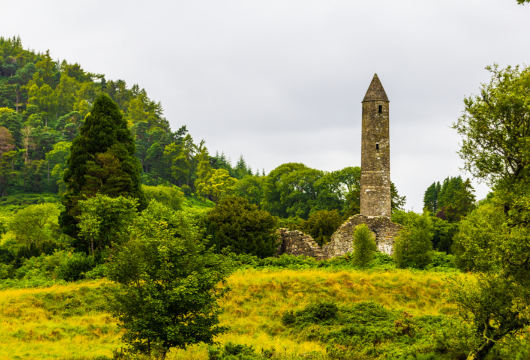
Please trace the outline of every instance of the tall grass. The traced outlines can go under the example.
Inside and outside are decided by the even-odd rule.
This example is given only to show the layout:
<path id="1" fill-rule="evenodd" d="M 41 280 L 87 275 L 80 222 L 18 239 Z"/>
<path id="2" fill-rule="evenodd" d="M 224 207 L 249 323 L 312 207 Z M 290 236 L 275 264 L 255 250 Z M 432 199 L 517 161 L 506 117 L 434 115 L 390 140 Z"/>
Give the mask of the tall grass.
<path id="1" fill-rule="evenodd" d="M 290 332 L 281 322 L 282 314 L 288 310 L 297 310 L 316 300 L 333 300 L 339 305 L 347 305 L 358 301 L 372 300 L 392 309 L 406 310 L 415 315 L 431 315 L 451 313 L 456 307 L 444 298 L 449 289 L 444 274 L 404 270 L 378 271 L 331 271 L 324 269 L 296 270 L 249 270 L 238 271 L 230 277 L 227 284 L 233 290 L 221 301 L 225 311 L 221 318 L 222 324 L 230 327 L 230 331 L 217 339 L 220 343 L 231 342 L 254 346 L 257 350 L 275 348 L 277 352 L 288 355 L 298 355 L 314 352 L 324 352 L 325 344 L 309 341 L 300 341 L 286 335 Z M 90 358 L 101 356 L 111 357 L 113 350 L 121 347 L 119 331 L 113 319 L 105 312 L 109 283 L 101 280 L 32 289 L 15 289 L 0 291 L 0 359 Z M 169 355 L 169 359 L 207 359 L 207 346 L 198 344 L 185 350 L 173 350 Z M 450 276 L 470 276 L 462 273 Z"/>

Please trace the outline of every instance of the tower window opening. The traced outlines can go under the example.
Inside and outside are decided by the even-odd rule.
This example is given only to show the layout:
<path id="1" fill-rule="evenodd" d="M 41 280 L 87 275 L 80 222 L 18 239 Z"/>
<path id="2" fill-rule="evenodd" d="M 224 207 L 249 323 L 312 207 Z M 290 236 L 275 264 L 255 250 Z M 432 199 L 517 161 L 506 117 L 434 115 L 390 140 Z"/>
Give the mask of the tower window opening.
<path id="1" fill-rule="evenodd" d="M 380 105 L 378 107 L 378 113 L 380 113 L 381 115 L 383 108 L 383 107 L 384 106 Z"/>
<path id="2" fill-rule="evenodd" d="M 379 150 L 379 145 L 380 144 L 376 143 L 376 150 Z"/>

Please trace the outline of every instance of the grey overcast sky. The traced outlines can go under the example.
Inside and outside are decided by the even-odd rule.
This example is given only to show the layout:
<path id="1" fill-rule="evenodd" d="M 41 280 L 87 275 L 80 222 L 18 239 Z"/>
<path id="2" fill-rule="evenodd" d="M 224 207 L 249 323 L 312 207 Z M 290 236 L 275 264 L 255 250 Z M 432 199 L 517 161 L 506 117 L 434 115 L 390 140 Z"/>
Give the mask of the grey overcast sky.
<path id="1" fill-rule="evenodd" d="M 156 101 L 161 101 L 173 130 L 185 124 L 196 140 L 205 139 L 210 152 L 222 151 L 235 162 L 242 153 L 252 167 L 269 171 L 285 162 L 301 162 L 311 167 L 329 171 L 360 165 L 361 102 L 373 75 L 377 71 L 390 100 L 391 176 L 400 193 L 407 196 L 406 208 L 421 211 L 424 190 L 434 181 L 442 181 L 446 176 L 468 175 L 458 170 L 463 165 L 457 154 L 460 138 L 450 126 L 462 113 L 464 97 L 477 92 L 481 83 L 490 80 L 485 66 L 496 63 L 502 66 L 530 63 L 530 4 L 521 7 L 513 0 L 376 0 L 368 1 L 302 0 L 130 1 L 109 0 L 73 1 L 0 1 L 0 36 L 21 35 L 24 46 L 42 52 L 49 49 L 53 58 L 80 63 L 86 71 L 105 74 L 107 79 L 123 79 L 130 85 L 137 83 Z M 485 185 L 477 185 L 477 198 L 483 198 L 489 190 Z"/>

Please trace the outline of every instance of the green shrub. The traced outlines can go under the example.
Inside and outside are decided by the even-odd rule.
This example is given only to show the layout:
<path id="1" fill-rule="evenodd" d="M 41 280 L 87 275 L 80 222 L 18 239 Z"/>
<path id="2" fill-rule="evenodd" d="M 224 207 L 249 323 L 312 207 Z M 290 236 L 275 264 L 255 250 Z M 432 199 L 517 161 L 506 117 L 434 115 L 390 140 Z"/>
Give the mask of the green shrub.
<path id="1" fill-rule="evenodd" d="M 442 270 L 456 270 L 457 268 L 454 257 L 453 255 L 449 255 L 444 252 L 434 251 L 433 250 L 430 264 L 425 268 L 429 270 L 433 269 Z"/>
<path id="2" fill-rule="evenodd" d="M 173 187 L 160 185 L 156 186 L 151 186 L 143 185 L 142 189 L 145 195 L 147 201 L 155 200 L 174 210 L 181 210 L 184 200 L 184 194 L 180 191 L 178 187 Z"/>
<path id="3" fill-rule="evenodd" d="M 365 223 L 360 225 L 356 226 L 353 236 L 353 260 L 354 264 L 364 269 L 372 260 L 377 249 L 375 241 L 375 237 L 366 225 Z"/>
<path id="4" fill-rule="evenodd" d="M 287 326 L 292 325 L 300 325 L 310 323 L 317 323 L 328 322 L 337 318 L 338 312 L 339 310 L 336 304 L 332 302 L 319 302 L 315 303 L 308 304 L 304 309 L 297 311 L 288 311 L 283 314 L 282 319 L 282 323 Z"/>
<path id="5" fill-rule="evenodd" d="M 83 253 L 72 253 L 65 256 L 57 267 L 56 272 L 57 278 L 62 279 L 68 281 L 76 281 L 85 278 L 85 273 L 91 270 L 96 266 L 96 262 L 92 256 L 88 256 Z"/>
<path id="6" fill-rule="evenodd" d="M 190 187 L 191 186 L 189 186 L 185 184 L 181 186 L 181 189 L 184 194 L 186 197 L 190 197 L 192 195 L 192 191 Z"/>
<path id="7" fill-rule="evenodd" d="M 327 344 L 327 358 L 332 359 L 401 359 L 441 359 L 448 360 L 460 358 L 452 356 L 460 353 L 448 349 L 453 345 L 457 345 L 457 337 L 438 341 L 440 333 L 444 331 L 449 332 L 453 329 L 445 316 L 415 316 L 405 311 L 393 310 L 373 301 L 363 301 L 346 306 L 336 307 L 335 303 L 310 304 L 301 310 L 295 311 L 289 311 L 283 314 L 282 323 L 286 328 L 286 336 L 292 336 L 299 340 L 316 341 Z"/>
<path id="8" fill-rule="evenodd" d="M 219 202 L 217 206 L 208 213 L 207 221 L 214 226 L 214 242 L 218 241 L 217 247 L 221 249 L 228 247 L 236 254 L 252 254 L 262 258 L 273 255 L 276 249 L 277 235 L 275 231 L 276 222 L 275 218 L 266 211 L 260 209 L 255 205 L 250 204 L 246 199 L 234 196 L 227 196 Z"/>
<path id="9" fill-rule="evenodd" d="M 14 267 L 13 265 L 9 265 L 2 263 L 0 263 L 0 279 L 6 279 L 13 278 L 15 273 Z"/>
<path id="10" fill-rule="evenodd" d="M 431 261 L 433 249 L 432 244 L 432 222 L 428 213 L 421 215 L 412 213 L 406 220 L 404 227 L 400 230 L 399 234 L 394 243 L 394 253 L 393 257 L 398 268 L 405 268 L 410 267 L 422 269 L 426 267 Z"/>
<path id="11" fill-rule="evenodd" d="M 292 230 L 306 231 L 305 230 L 306 226 L 305 225 L 306 220 L 303 219 L 299 217 L 291 217 L 287 218 L 277 218 L 277 228 L 286 228 Z"/>
<path id="12" fill-rule="evenodd" d="M 57 278 L 56 269 L 68 255 L 67 251 L 62 250 L 60 251 L 56 251 L 50 255 L 42 254 L 39 256 L 34 256 L 24 260 L 22 265 L 15 271 L 15 278 L 21 280 L 34 280 L 38 279 L 43 280 L 49 280 Z"/>
<path id="13" fill-rule="evenodd" d="M 307 220 L 304 225 L 304 232 L 312 236 L 315 241 L 319 246 L 323 246 L 325 244 L 330 241 L 331 237 L 335 231 L 339 228 L 342 223 L 342 219 L 337 210 L 333 210 L 329 211 L 320 211 L 312 213 Z"/>
<path id="14" fill-rule="evenodd" d="M 102 278 L 106 276 L 107 267 L 106 264 L 99 264 L 94 267 L 94 268 L 90 270 L 85 273 L 85 278 L 88 279 L 98 279 Z"/>
<path id="15" fill-rule="evenodd" d="M 58 216 L 60 211 L 57 205 L 49 203 L 32 205 L 17 211 L 8 224 L 9 230 L 11 230 L 15 236 L 15 239 L 20 243 L 29 246 L 33 243 L 38 247 L 41 244 L 48 241 L 52 241 L 59 236 L 60 232 L 58 225 Z"/>
<path id="16" fill-rule="evenodd" d="M 3 264 L 8 264 L 15 260 L 15 254 L 12 249 L 11 249 L 3 244 L 1 245 L 0 246 L 0 263 Z"/>

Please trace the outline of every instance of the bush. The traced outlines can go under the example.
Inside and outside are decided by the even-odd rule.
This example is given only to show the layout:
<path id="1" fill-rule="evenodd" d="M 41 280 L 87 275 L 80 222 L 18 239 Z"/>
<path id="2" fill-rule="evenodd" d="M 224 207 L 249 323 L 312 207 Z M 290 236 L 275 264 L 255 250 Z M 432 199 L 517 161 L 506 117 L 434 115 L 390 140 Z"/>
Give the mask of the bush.
<path id="1" fill-rule="evenodd" d="M 254 347 L 246 345 L 239 344 L 235 344 L 231 342 L 227 342 L 223 347 L 208 347 L 208 360 L 252 360 L 272 358 L 275 353 L 275 349 L 269 350 L 262 350 L 262 354 L 258 354 L 255 350 Z"/>
<path id="2" fill-rule="evenodd" d="M 455 263 L 454 256 L 446 254 L 445 252 L 433 251 L 431 260 L 430 264 L 425 268 L 429 270 L 432 269 L 442 270 L 446 269 L 450 271 L 451 270 L 456 270 L 457 267 Z"/>
<path id="3" fill-rule="evenodd" d="M 374 236 L 367 226 L 364 224 L 356 226 L 353 236 L 353 260 L 354 264 L 364 269 L 372 260 L 377 249 Z"/>
<path id="4" fill-rule="evenodd" d="M 293 311 L 288 311 L 283 314 L 282 319 L 282 323 L 287 326 L 294 325 L 300 325 L 306 323 L 316 323 L 327 322 L 337 318 L 339 310 L 337 306 L 334 302 L 319 302 L 315 303 L 308 304 L 304 309 L 295 312 Z"/>
<path id="5" fill-rule="evenodd" d="M 62 279 L 68 281 L 76 281 L 85 278 L 85 274 L 91 270 L 96 266 L 96 262 L 92 256 L 88 256 L 83 253 L 72 253 L 67 256 L 63 258 L 56 270 L 57 278 Z"/>
<path id="6" fill-rule="evenodd" d="M 305 227 L 306 220 L 303 219 L 298 217 L 291 217 L 289 218 L 278 218 L 277 221 L 277 228 L 286 228 L 290 230 L 294 230 L 305 231 L 306 225 Z"/>
<path id="7" fill-rule="evenodd" d="M 426 267 L 431 261 L 433 249 L 432 244 L 432 223 L 428 212 L 421 215 L 411 213 L 407 220 L 406 218 L 405 224 L 395 241 L 394 246 L 394 253 L 393 257 L 398 268 L 405 268 L 410 267 L 422 269 Z"/>
<path id="8" fill-rule="evenodd" d="M 100 279 L 106 276 L 107 268 L 106 264 L 99 264 L 94 267 L 94 268 L 90 270 L 85 273 L 85 278 L 88 279 Z"/>
<path id="9" fill-rule="evenodd" d="M 185 184 L 181 186 L 181 189 L 184 194 L 186 197 L 190 197 L 192 194 L 192 192 L 191 187 Z"/>
<path id="10" fill-rule="evenodd" d="M 34 256 L 24 260 L 21 266 L 15 271 L 15 278 L 19 280 L 48 280 L 57 278 L 56 269 L 68 255 L 68 253 L 64 251 L 56 251 L 50 255 L 42 254 L 39 256 Z"/>
<path id="11" fill-rule="evenodd" d="M 31 205 L 18 211 L 9 222 L 8 227 L 14 234 L 17 241 L 22 244 L 29 246 L 33 243 L 38 246 L 44 242 L 51 241 L 59 236 L 60 232 L 58 225 L 59 208 L 56 204 L 44 203 L 43 204 Z"/>
<path id="12" fill-rule="evenodd" d="M 215 208 L 209 212 L 207 219 L 210 224 L 213 224 L 213 240 L 216 247 L 222 249 L 228 247 L 236 254 L 252 254 L 262 258 L 273 255 L 276 249 L 277 235 L 275 231 L 276 222 L 275 218 L 266 211 L 258 209 L 256 205 L 249 204 L 248 200 L 234 196 L 228 196 L 219 202 Z"/>
<path id="13" fill-rule="evenodd" d="M 337 210 L 332 210 L 330 211 L 319 211 L 314 213 L 310 215 L 308 219 L 305 223 L 304 229 L 306 233 L 312 236 L 315 241 L 319 246 L 323 246 L 325 244 L 330 241 L 332 235 L 339 227 L 342 223 L 342 220 Z"/>
<path id="14" fill-rule="evenodd" d="M 155 186 L 151 186 L 143 185 L 142 189 L 148 202 L 152 200 L 155 200 L 174 210 L 181 210 L 184 200 L 184 194 L 176 187 L 165 186 L 161 185 Z"/>

